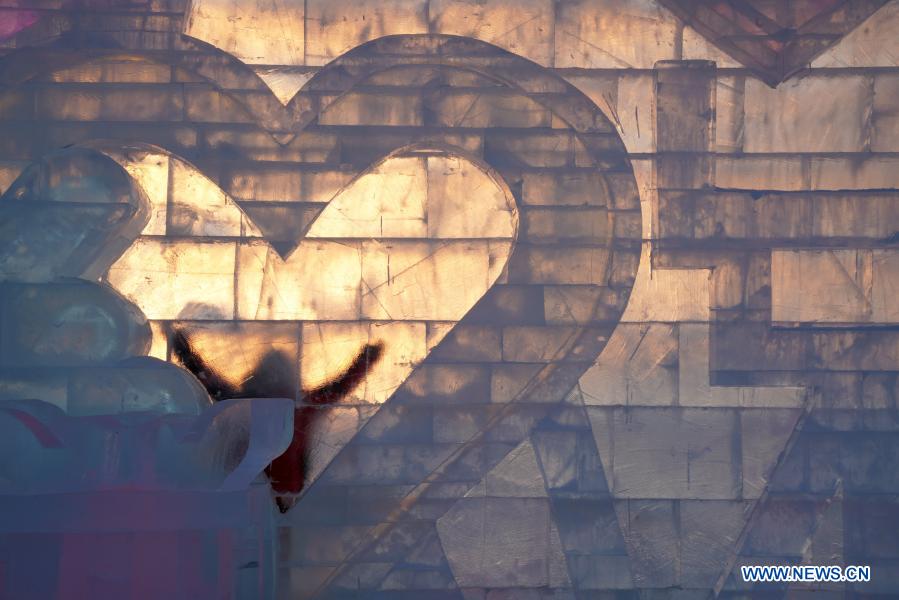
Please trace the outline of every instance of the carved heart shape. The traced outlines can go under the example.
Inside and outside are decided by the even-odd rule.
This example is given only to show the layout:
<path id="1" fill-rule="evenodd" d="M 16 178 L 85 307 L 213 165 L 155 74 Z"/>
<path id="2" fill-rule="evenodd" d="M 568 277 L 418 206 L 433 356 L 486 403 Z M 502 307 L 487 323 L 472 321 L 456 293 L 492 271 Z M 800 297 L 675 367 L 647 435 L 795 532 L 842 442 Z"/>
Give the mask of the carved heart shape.
<path id="1" fill-rule="evenodd" d="M 713 2 L 696 2 L 689 0 L 660 0 L 663 4 L 707 39 L 749 68 L 770 85 L 775 86 L 809 64 L 814 57 L 834 45 L 887 2 L 885 0 L 819 0 L 791 3 L 774 3 L 755 0 L 720 0 Z"/>
<path id="2" fill-rule="evenodd" d="M 301 322 L 300 372 L 302 389 L 315 388 L 342 374 L 366 344 L 383 343 L 383 356 L 344 402 L 375 405 L 386 401 L 414 369 L 500 277 L 511 254 L 518 227 L 518 215 L 513 196 L 502 179 L 480 164 L 453 151 L 415 147 L 394 153 L 355 178 L 328 203 L 285 259 L 275 250 L 239 205 L 193 166 L 159 150 L 105 150 L 142 184 L 152 206 L 149 224 L 104 276 L 109 285 L 140 307 L 154 325 L 157 353 L 164 353 L 164 321 L 200 321 L 256 321 Z M 253 366 L 230 342 L 215 356 L 205 358 L 237 384 Z M 369 408 L 348 430 L 345 418 L 319 441 L 334 451 L 375 412 Z M 314 471 L 320 471 L 324 457 L 320 451 Z"/>

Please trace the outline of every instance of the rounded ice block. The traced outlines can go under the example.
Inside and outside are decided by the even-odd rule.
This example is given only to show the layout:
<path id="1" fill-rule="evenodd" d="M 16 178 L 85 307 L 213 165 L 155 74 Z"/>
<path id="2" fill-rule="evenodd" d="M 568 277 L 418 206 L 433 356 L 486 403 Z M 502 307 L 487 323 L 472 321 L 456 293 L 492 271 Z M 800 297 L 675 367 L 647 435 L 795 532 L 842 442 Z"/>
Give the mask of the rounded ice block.
<path id="1" fill-rule="evenodd" d="M 0 367 L 74 366 L 103 364 L 133 356 L 145 355 L 149 348 L 151 335 L 147 320 L 137 307 L 106 286 L 78 280 L 69 280 L 42 284 L 12 283 L 0 284 L 0 314 L 4 328 L 0 344 Z"/>
<path id="2" fill-rule="evenodd" d="M 149 220 L 149 203 L 141 190 L 118 164 L 98 151 L 82 148 L 70 148 L 49 155 L 28 167 L 0 197 L 0 281 L 48 282 L 61 277 L 80 277 L 94 281 L 112 264 L 133 241 Z"/>
<path id="3" fill-rule="evenodd" d="M 105 415 L 144 412 L 189 415 L 197 416 L 212 405 L 209 395 L 197 379 L 189 372 L 168 362 L 149 357 L 135 357 L 118 362 L 114 366 L 74 369 L 69 377 L 67 413 L 74 416 Z"/>

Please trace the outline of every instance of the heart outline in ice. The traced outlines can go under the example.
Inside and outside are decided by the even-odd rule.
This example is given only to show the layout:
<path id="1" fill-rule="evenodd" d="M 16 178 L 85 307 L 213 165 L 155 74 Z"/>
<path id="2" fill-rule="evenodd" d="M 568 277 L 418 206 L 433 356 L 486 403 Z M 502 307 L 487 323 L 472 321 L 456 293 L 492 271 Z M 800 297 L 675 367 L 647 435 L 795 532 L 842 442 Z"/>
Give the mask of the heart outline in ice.
<path id="1" fill-rule="evenodd" d="M 395 67 L 420 66 L 434 71 L 451 70 L 461 75 L 462 86 L 481 85 L 492 91 L 498 90 L 530 98 L 553 116 L 544 126 L 557 132 L 534 131 L 534 154 L 526 146 L 516 151 L 513 138 L 504 138 L 512 145 L 504 149 L 503 131 L 492 129 L 510 126 L 494 120 L 499 113 L 487 110 L 488 119 L 477 152 L 506 176 L 510 170 L 518 187 L 517 169 L 539 167 L 545 152 L 549 152 L 552 165 L 594 169 L 595 187 L 590 191 L 603 199 L 599 205 L 609 210 L 605 233 L 590 233 L 591 251 L 563 256 L 545 263 L 536 262 L 538 254 L 526 248 L 516 265 L 513 283 L 553 284 L 557 280 L 550 270 L 560 267 L 566 269 L 588 267 L 570 283 L 592 287 L 591 297 L 599 287 L 611 288 L 608 295 L 583 308 L 583 314 L 572 323 L 572 338 L 582 341 L 547 350 L 544 361 L 555 363 L 569 354 L 586 364 L 598 354 L 626 303 L 639 250 L 639 227 L 618 228 L 618 216 L 630 213 L 639 225 L 639 211 L 633 174 L 622 143 L 609 119 L 581 93 L 559 77 L 523 59 L 481 42 L 452 36 L 390 36 L 358 47 L 329 65 L 309 81 L 287 107 L 277 106 L 253 116 L 260 130 L 266 131 L 285 148 L 311 124 L 314 137 L 315 117 L 371 75 L 383 73 Z M 202 65 L 201 55 L 179 54 L 171 56 L 173 66 L 186 68 L 213 82 L 210 68 L 226 66 L 230 71 L 246 69 L 233 60 Z M 361 152 L 352 151 L 349 160 L 344 159 L 343 150 L 353 145 L 353 128 L 345 128 L 339 135 L 341 160 L 359 167 L 379 144 L 364 143 Z M 466 140 L 465 135 L 450 131 L 425 130 L 411 135 L 411 140 Z M 420 86 L 429 93 L 457 85 L 439 75 L 434 81 L 409 82 L 410 87 Z M 169 150 L 177 149 L 185 155 L 194 151 L 178 138 L 162 136 L 159 145 Z M 565 186 L 546 190 L 553 202 L 571 192 Z M 559 387 L 564 387 L 575 375 L 576 368 L 561 371 Z M 619 185 L 613 192 L 603 172 L 617 172 Z M 471 127 L 460 122 L 442 124 L 442 128 Z M 361 134 L 372 123 L 359 122 Z M 217 92 L 234 100 L 226 88 Z M 562 200 L 561 205 L 569 205 L 574 198 Z M 265 152 L 280 156 L 277 148 Z M 139 139 L 157 139 L 154 134 Z M 247 105 L 236 94 L 237 103 Z"/>
<path id="2" fill-rule="evenodd" d="M 368 340 L 391 338 L 410 337 L 389 324 L 406 321 L 440 323 L 428 333 L 427 346 L 434 347 L 501 276 L 511 255 L 518 228 L 518 212 L 513 195 L 501 177 L 479 161 L 457 149 L 414 146 L 395 151 L 354 178 L 334 196 L 283 260 L 237 203 L 185 160 L 144 147 L 140 161 L 129 160 L 124 152 L 105 151 L 143 182 L 147 192 L 146 164 L 168 159 L 170 169 L 187 172 L 197 211 L 193 222 L 200 225 L 191 238 L 157 237 L 153 220 L 108 271 L 104 281 L 140 307 L 151 321 L 194 320 L 286 321 L 323 322 L 318 328 L 337 332 L 342 328 L 333 321 L 372 321 Z M 455 177 L 476 188 L 488 187 L 475 203 L 470 196 L 463 201 L 474 210 L 460 216 L 461 205 L 447 207 L 448 198 L 409 207 L 422 199 L 414 193 L 428 190 L 428 172 L 439 178 L 448 169 L 456 174 L 442 177 L 444 183 Z M 410 351 L 396 357 L 394 364 L 405 363 L 404 373 L 389 379 L 389 384 L 367 402 L 383 402 L 428 353 Z M 323 383 L 351 361 L 362 347 L 348 348 L 331 373 L 323 373 L 307 387 Z M 329 267 L 349 284 L 316 287 L 315 277 L 324 275 Z M 210 274 L 209 269 L 236 250 L 235 274 L 228 267 Z M 393 211 L 383 203 L 405 191 L 404 205 Z M 415 290 L 423 277 L 436 289 Z M 424 329 L 419 327 L 417 343 L 424 346 Z M 355 336 L 344 328 L 343 338 Z M 225 290 L 219 299 L 209 295 Z M 446 297 L 462 291 L 463 297 Z M 190 284 L 193 275 L 201 284 Z M 202 277 L 213 280 L 206 287 Z M 170 272 L 159 268 L 171 264 Z M 138 147 L 130 146 L 131 157 Z"/>

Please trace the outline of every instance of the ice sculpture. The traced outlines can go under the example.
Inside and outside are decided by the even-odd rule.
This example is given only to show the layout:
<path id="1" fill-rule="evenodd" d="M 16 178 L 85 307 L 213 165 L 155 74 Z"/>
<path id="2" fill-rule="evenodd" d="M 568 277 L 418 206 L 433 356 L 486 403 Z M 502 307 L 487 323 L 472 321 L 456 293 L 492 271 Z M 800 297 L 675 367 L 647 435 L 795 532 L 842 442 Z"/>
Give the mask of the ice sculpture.
<path id="1" fill-rule="evenodd" d="M 122 168 L 105 156 L 92 150 L 72 149 L 54 154 L 28 168 L 0 198 L 0 542 L 0 596 L 12 598 L 105 599 L 132 598 L 271 597 L 274 592 L 274 505 L 263 469 L 287 448 L 293 434 L 293 401 L 286 399 L 240 399 L 214 403 L 193 374 L 173 364 L 146 356 L 150 346 L 150 326 L 138 307 L 96 279 L 140 233 L 148 218 L 147 200 Z"/>

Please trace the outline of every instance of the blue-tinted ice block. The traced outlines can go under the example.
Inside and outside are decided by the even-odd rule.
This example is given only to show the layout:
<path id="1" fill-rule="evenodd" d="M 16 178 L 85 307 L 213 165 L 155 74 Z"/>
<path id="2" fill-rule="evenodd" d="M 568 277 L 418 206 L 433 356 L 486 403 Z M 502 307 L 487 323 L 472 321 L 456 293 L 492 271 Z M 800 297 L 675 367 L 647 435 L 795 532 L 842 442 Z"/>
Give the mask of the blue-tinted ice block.
<path id="1" fill-rule="evenodd" d="M 293 433 L 293 400 L 284 399 L 245 399 L 220 402 L 198 415 L 142 412 L 80 417 L 70 416 L 54 405 L 38 401 L 0 402 L 0 565 L 0 597 L 77 599 L 166 598 L 273 598 L 274 589 L 274 503 L 262 470 L 288 446 Z"/>

